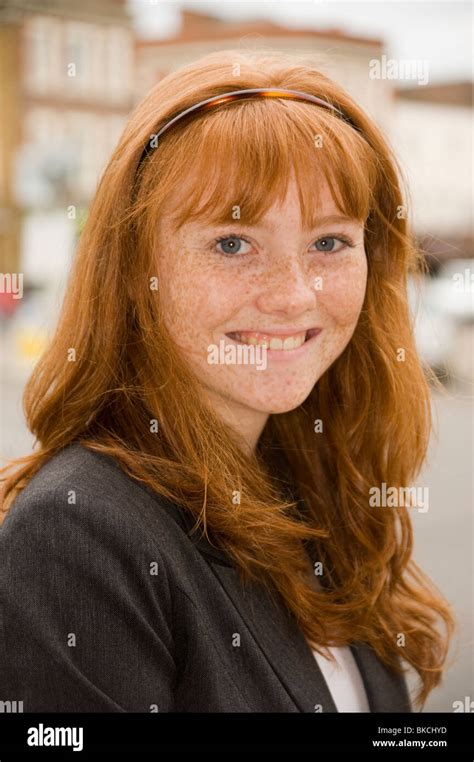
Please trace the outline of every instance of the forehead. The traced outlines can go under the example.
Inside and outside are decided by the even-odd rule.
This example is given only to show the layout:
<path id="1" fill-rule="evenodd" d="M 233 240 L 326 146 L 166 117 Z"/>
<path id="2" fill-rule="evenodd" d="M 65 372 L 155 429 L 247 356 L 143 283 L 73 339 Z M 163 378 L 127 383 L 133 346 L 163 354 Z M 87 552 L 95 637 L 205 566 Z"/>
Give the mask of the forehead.
<path id="1" fill-rule="evenodd" d="M 182 219 L 181 212 L 185 201 L 188 197 L 188 189 L 186 185 L 169 194 L 161 211 L 161 228 L 171 232 L 184 228 L 197 228 L 222 224 L 235 223 L 256 225 L 264 230 L 277 229 L 289 223 L 299 227 L 304 227 L 301 203 L 301 190 L 298 186 L 297 178 L 293 172 L 289 180 L 284 197 L 275 199 L 259 218 L 247 223 L 245 218 L 235 213 L 238 208 L 238 194 L 236 193 L 235 203 L 229 206 L 227 219 L 223 219 L 220 214 L 214 217 L 211 210 L 205 211 L 201 214 Z M 322 218 L 347 216 L 334 199 L 328 183 L 322 173 L 318 179 L 318 186 L 315 190 L 313 202 L 313 224 L 308 227 L 315 227 Z M 192 178 L 190 182 L 194 185 Z"/>
<path id="2" fill-rule="evenodd" d="M 286 194 L 284 198 L 275 200 L 273 204 L 262 216 L 259 222 L 260 226 L 265 227 L 271 223 L 272 227 L 281 225 L 288 221 L 300 222 L 303 218 L 298 187 L 294 174 L 289 182 Z M 320 218 L 338 215 L 343 215 L 343 212 L 333 198 L 328 184 L 324 177 L 321 176 L 317 195 L 314 203 L 315 221 Z"/>

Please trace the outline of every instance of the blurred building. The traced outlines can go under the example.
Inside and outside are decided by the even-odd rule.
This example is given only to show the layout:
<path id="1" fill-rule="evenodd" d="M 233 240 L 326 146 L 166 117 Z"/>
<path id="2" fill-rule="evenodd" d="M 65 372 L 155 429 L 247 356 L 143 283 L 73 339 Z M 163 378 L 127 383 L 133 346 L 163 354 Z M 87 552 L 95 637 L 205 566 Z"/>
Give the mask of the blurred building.
<path id="1" fill-rule="evenodd" d="M 372 81 L 368 75 L 369 60 L 380 58 L 383 51 L 382 40 L 355 37 L 334 29 L 325 30 L 301 29 L 284 27 L 266 20 L 243 22 L 228 21 L 209 15 L 183 9 L 181 16 L 181 27 L 177 35 L 165 39 L 137 40 L 137 95 L 142 96 L 155 84 L 168 73 L 210 52 L 228 49 L 272 49 L 303 56 L 310 59 L 314 65 L 332 77 L 348 90 L 376 121 L 383 125 L 389 124 L 392 105 L 392 84 L 386 80 Z"/>
<path id="2" fill-rule="evenodd" d="M 473 177 L 472 160 L 473 91 L 471 82 L 458 82 L 400 88 L 396 90 L 395 124 L 392 133 L 397 155 L 409 181 L 414 226 L 421 244 L 434 271 L 446 260 L 474 257 L 472 190 Z"/>
<path id="3" fill-rule="evenodd" d="M 67 259 L 58 226 L 74 232 L 76 210 L 88 204 L 95 190 L 100 171 L 113 148 L 133 103 L 134 71 L 134 36 L 125 0 L 4 0 L 0 5 L 0 100 L 2 115 L 2 128 L 0 134 L 0 220 L 1 272 L 14 272 L 37 260 L 38 239 L 42 250 L 41 271 L 46 277 L 48 268 L 56 266 L 55 257 Z"/>

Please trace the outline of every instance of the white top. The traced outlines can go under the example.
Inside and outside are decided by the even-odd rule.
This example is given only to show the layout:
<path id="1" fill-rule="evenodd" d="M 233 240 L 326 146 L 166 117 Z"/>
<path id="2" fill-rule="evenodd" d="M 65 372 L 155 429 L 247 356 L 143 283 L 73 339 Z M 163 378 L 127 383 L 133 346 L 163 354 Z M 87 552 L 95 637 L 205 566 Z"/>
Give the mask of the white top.
<path id="1" fill-rule="evenodd" d="M 324 677 L 335 704 L 338 712 L 370 712 L 370 708 L 362 679 L 354 657 L 349 647 L 327 647 L 331 654 L 335 657 L 335 661 L 330 660 L 313 650 L 314 655 Z"/>

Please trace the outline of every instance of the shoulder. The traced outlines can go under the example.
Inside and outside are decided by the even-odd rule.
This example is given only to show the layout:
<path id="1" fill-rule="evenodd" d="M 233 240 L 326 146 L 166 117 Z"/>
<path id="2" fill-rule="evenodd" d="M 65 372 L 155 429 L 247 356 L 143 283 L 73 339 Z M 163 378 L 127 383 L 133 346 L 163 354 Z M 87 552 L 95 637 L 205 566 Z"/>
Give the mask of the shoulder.
<path id="1" fill-rule="evenodd" d="M 124 707 L 139 711 L 157 701 L 162 707 L 170 706 L 175 647 L 173 620 L 179 570 L 174 562 L 183 532 L 158 501 L 153 501 L 109 460 L 74 445 L 49 460 L 16 498 L 0 529 L 0 673 L 11 694 L 24 696 L 28 711 L 117 711 Z"/>
<path id="2" fill-rule="evenodd" d="M 67 506 L 79 505 L 84 513 L 91 512 L 96 518 L 106 513 L 122 519 L 137 520 L 141 514 L 146 514 L 145 508 L 152 509 L 155 519 L 160 519 L 164 528 L 177 522 L 181 524 L 182 512 L 179 507 L 159 496 L 127 475 L 113 458 L 91 450 L 78 443 L 73 443 L 56 454 L 44 464 L 19 494 L 11 506 L 4 523 L 6 525 L 26 520 L 32 512 L 38 510 L 38 519 L 42 508 L 45 512 L 48 506 L 59 511 Z"/>
<path id="3" fill-rule="evenodd" d="M 185 536 L 181 509 L 144 488 L 124 473 L 113 459 L 74 443 L 55 455 L 39 470 L 13 502 L 0 528 L 0 552 L 16 553 L 16 564 L 24 557 L 25 563 L 32 556 L 37 559 L 40 554 L 39 543 L 67 548 L 76 560 L 80 553 L 87 554 L 89 564 L 100 563 L 104 556 L 111 562 L 121 563 L 124 557 L 128 559 L 159 556 L 163 558 L 173 554 L 173 547 L 182 543 Z"/>

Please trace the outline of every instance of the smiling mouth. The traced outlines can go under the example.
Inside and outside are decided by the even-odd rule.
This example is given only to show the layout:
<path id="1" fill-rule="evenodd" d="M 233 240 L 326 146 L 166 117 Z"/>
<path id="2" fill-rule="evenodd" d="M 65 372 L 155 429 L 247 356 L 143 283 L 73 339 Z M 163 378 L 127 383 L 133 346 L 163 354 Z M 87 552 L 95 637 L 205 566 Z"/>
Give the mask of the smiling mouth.
<path id="1" fill-rule="evenodd" d="M 297 349 L 320 332 L 321 328 L 313 328 L 290 335 L 285 335 L 274 333 L 269 333 L 250 331 L 229 332 L 225 335 L 233 340 L 243 344 L 249 344 L 265 346 L 270 350 L 285 351 Z"/>

